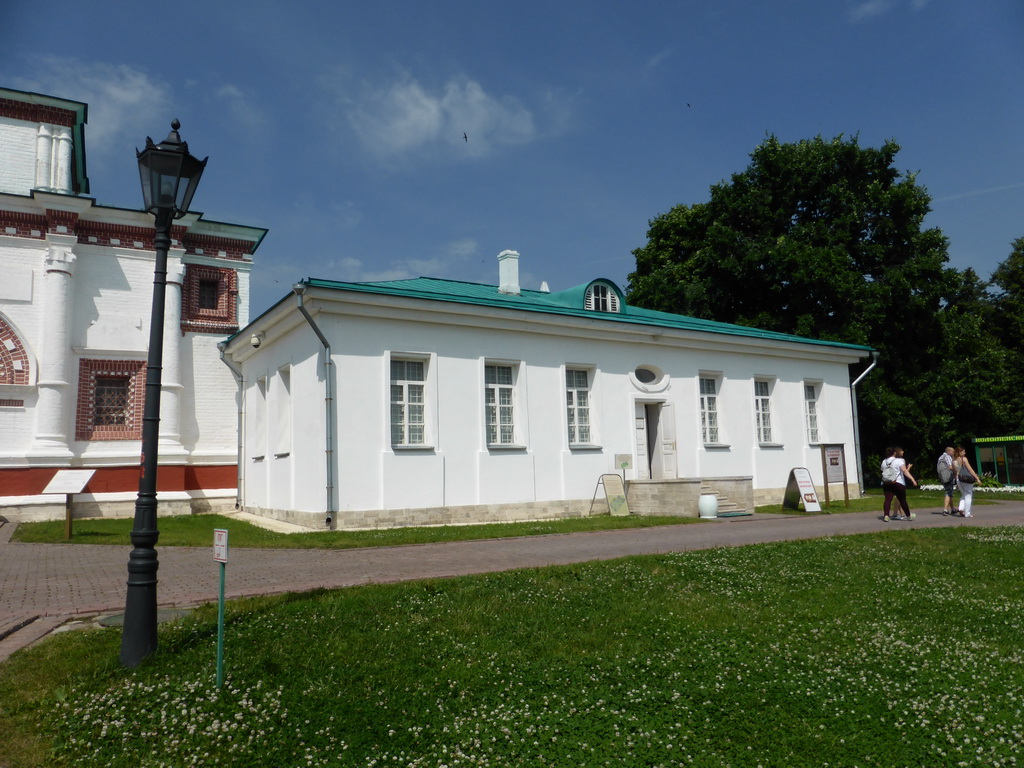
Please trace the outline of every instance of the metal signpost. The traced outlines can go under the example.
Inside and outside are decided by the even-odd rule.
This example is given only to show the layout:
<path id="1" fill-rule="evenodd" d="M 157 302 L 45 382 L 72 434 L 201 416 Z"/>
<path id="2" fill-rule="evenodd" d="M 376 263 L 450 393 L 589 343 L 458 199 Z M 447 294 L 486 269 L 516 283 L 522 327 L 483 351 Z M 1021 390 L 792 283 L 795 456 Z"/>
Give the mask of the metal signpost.
<path id="1" fill-rule="evenodd" d="M 224 621 L 225 599 L 225 575 L 228 556 L 228 529 L 214 529 L 214 560 L 220 564 L 220 575 L 218 619 L 217 666 L 217 687 L 221 688 L 223 684 L 224 674 L 223 652 L 224 648 Z"/>

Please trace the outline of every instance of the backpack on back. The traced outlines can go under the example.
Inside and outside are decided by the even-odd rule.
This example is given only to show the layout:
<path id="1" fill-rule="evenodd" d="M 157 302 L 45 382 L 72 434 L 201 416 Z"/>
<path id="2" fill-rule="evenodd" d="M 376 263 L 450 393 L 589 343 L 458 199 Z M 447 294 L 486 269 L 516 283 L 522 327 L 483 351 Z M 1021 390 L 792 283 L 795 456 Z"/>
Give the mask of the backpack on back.
<path id="1" fill-rule="evenodd" d="M 936 469 L 939 480 L 944 485 L 950 482 L 953 478 L 953 472 L 951 464 L 945 462 L 941 459 L 947 454 L 943 454 L 938 461 Z"/>
<path id="2" fill-rule="evenodd" d="M 882 467 L 882 481 L 885 483 L 895 483 L 900 474 L 899 468 L 895 466 L 894 459 L 890 458 L 883 462 Z"/>

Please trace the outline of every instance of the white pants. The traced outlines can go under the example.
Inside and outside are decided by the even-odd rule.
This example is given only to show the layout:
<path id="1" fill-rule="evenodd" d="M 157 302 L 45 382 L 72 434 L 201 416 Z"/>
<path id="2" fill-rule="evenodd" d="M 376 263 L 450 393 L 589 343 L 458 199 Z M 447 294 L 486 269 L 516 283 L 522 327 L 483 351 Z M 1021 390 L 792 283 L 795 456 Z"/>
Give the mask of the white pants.
<path id="1" fill-rule="evenodd" d="M 960 509 L 966 516 L 970 516 L 973 498 L 974 483 L 961 483 L 958 479 L 957 483 L 961 496 Z"/>

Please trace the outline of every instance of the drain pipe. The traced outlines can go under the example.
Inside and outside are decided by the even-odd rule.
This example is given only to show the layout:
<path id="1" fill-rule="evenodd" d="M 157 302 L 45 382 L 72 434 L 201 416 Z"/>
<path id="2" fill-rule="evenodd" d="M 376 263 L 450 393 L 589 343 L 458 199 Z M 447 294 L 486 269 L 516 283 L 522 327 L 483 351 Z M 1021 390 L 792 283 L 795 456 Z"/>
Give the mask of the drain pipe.
<path id="1" fill-rule="evenodd" d="M 330 528 L 335 517 L 334 500 L 334 442 L 333 438 L 334 410 L 334 369 L 330 344 L 304 305 L 304 294 L 307 288 L 306 283 L 300 282 L 293 285 L 292 289 L 297 298 L 297 307 L 324 347 L 325 355 L 325 408 L 326 416 L 325 427 L 326 491 L 327 499 L 325 525 Z"/>
<path id="2" fill-rule="evenodd" d="M 878 353 L 873 351 L 872 354 L 872 361 L 869 367 L 858 377 L 851 383 L 851 391 L 855 445 L 855 454 L 857 462 L 857 472 L 860 497 L 864 498 L 865 492 L 863 477 L 859 425 L 857 404 L 856 389 L 857 384 L 866 377 L 877 364 Z"/>
<path id="3" fill-rule="evenodd" d="M 228 359 L 225 353 L 228 345 L 228 341 L 222 341 L 217 344 L 221 360 L 231 371 L 235 378 L 238 388 L 238 400 L 236 432 L 237 436 L 236 459 L 237 467 L 236 509 L 244 510 L 244 477 L 243 473 L 244 421 L 244 406 L 245 402 L 244 379 L 241 370 L 236 368 Z"/>

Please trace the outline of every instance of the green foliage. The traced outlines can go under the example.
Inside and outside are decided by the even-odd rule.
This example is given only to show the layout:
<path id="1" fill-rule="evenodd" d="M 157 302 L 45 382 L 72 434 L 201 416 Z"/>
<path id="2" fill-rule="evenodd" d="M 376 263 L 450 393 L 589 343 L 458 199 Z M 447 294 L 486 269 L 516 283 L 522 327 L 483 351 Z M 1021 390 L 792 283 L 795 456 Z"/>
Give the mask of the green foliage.
<path id="1" fill-rule="evenodd" d="M 991 318 L 992 326 L 1004 355 L 1004 376 L 1003 385 L 1000 389 L 1000 401 L 1005 410 L 1004 425 L 999 434 L 1024 434 L 1024 236 L 1012 242 L 1012 253 L 997 267 L 992 276 L 992 283 L 997 292 L 992 298 L 993 311 Z"/>
<path id="2" fill-rule="evenodd" d="M 134 671 L 116 665 L 118 630 L 65 633 L 13 657 L 0 680 L 0 734 L 23 728 L 36 746 L 11 757 L 7 739 L 0 739 L 0 764 L 11 766 L 361 766 L 627 766 L 1016 765 L 1024 756 L 1019 640 L 1024 624 L 1024 530 L 960 528 L 905 531 L 663 555 L 454 579 L 365 587 L 233 602 L 227 614 L 225 687 L 215 688 L 216 611 L 210 607 L 160 629 L 160 651 Z"/>
<path id="3" fill-rule="evenodd" d="M 914 457 L 937 455 L 946 440 L 964 442 L 974 435 L 1002 432 L 1024 418 L 1022 386 L 1014 397 L 1006 384 L 1024 368 L 1024 237 L 1016 243 L 1015 255 L 997 273 L 1004 288 L 994 309 L 986 285 L 971 269 L 962 273 L 947 266 L 947 238 L 937 229 L 923 227 L 931 199 L 912 173 L 900 173 L 892 166 L 900 146 L 888 140 L 880 148 L 860 147 L 857 138 L 814 139 L 785 144 L 771 135 L 754 150 L 748 168 L 711 188 L 709 202 L 677 206 L 650 222 L 647 245 L 634 251 L 637 269 L 630 275 L 629 302 L 645 307 L 828 340 L 867 345 L 878 351 L 879 365 L 858 389 L 862 444 L 866 453 L 881 453 L 887 445 L 900 444 Z M 1007 339 L 1015 333 L 1019 357 L 1009 354 Z M 1013 317 L 1004 324 L 994 322 L 998 314 Z"/>

